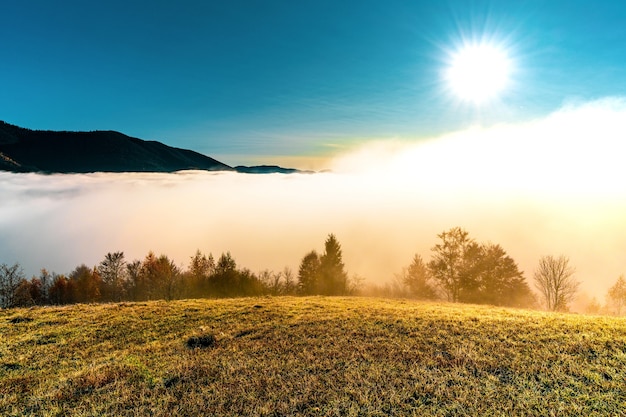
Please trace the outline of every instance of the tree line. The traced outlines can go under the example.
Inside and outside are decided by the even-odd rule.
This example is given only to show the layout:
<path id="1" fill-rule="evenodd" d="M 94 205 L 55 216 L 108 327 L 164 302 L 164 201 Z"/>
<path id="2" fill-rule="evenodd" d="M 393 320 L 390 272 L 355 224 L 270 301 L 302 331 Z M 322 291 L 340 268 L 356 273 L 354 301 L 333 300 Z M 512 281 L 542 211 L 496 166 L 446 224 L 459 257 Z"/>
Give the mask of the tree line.
<path id="1" fill-rule="evenodd" d="M 190 264 L 187 270 L 182 270 L 166 255 L 156 256 L 152 251 L 142 260 L 127 261 L 123 252 L 107 253 L 104 259 L 96 266 L 91 268 L 83 264 L 77 267 L 67 275 L 51 273 L 43 269 L 38 277 L 33 277 L 29 280 L 25 279 L 17 264 L 10 267 L 4 264 L 0 266 L 0 278 L 3 282 L 0 291 L 0 304 L 5 307 L 52 304 L 56 305 L 78 303 L 161 300 L 171 300 L 185 298 L 209 298 L 291 293 L 296 289 L 289 269 L 282 273 L 263 272 L 257 275 L 245 268 L 239 268 L 230 253 L 222 254 L 216 261 L 210 253 L 208 256 L 198 251 L 191 258 Z"/>
<path id="2" fill-rule="evenodd" d="M 468 232 L 458 226 L 438 235 L 440 241 L 431 250 L 431 259 L 426 263 L 418 253 L 414 257 L 412 262 L 397 278 L 403 287 L 414 297 L 425 299 L 443 299 L 448 301 L 502 306 L 532 308 L 541 305 L 551 311 L 567 311 L 569 303 L 574 299 L 579 283 L 573 279 L 573 269 L 569 267 L 569 260 L 565 257 L 544 256 L 539 261 L 539 265 L 533 274 L 534 286 L 538 293 L 533 292 L 517 264 L 500 245 L 491 243 L 480 243 L 471 238 Z"/>
<path id="3" fill-rule="evenodd" d="M 515 262 L 499 244 L 475 242 L 463 228 L 455 227 L 438 234 L 439 242 L 431 248 L 430 260 L 426 261 L 420 254 L 415 254 L 410 264 L 396 275 L 392 287 L 365 286 L 359 277 L 350 277 L 345 268 L 341 246 L 334 233 L 327 236 L 322 254 L 313 249 L 302 257 L 296 276 L 288 267 L 279 272 L 266 270 L 256 273 L 246 268 L 240 268 L 229 252 L 224 253 L 216 260 L 212 254 L 205 255 L 199 250 L 192 256 L 186 269 L 179 267 L 166 255 L 156 256 L 152 251 L 142 260 L 127 261 L 123 252 L 108 253 L 98 265 L 91 267 L 81 264 L 68 274 L 58 274 L 42 269 L 39 276 L 26 279 L 19 265 L 0 264 L 0 307 L 101 302 L 139 301 L 163 299 L 211 298 L 269 295 L 380 295 L 403 296 L 419 299 L 530 308 L 541 306 L 551 311 L 566 311 L 577 292 L 579 283 L 574 280 L 574 270 L 565 256 L 543 256 L 533 274 L 534 292 Z M 626 281 L 622 276 L 606 296 L 619 314 L 626 310 Z"/>
<path id="4" fill-rule="evenodd" d="M 0 264 L 0 308 L 36 305 L 156 300 L 161 299 L 169 300 L 189 298 L 213 298 L 270 295 L 309 295 L 313 294 L 336 295 L 356 294 L 356 288 L 351 285 L 342 258 L 341 246 L 332 233 L 326 241 L 324 254 L 319 255 L 314 250 L 304 259 L 311 259 L 311 254 L 315 254 L 315 269 L 310 265 L 297 276 L 287 267 L 279 272 L 265 270 L 255 274 L 247 268 L 240 268 L 230 252 L 224 253 L 216 260 L 212 254 L 205 255 L 199 250 L 191 257 L 187 269 L 183 269 L 166 255 L 156 256 L 152 251 L 142 260 L 127 261 L 123 252 L 108 253 L 98 265 L 91 267 L 81 264 L 68 274 L 58 274 L 42 269 L 40 275 L 26 279 L 18 263 L 13 265 Z"/>

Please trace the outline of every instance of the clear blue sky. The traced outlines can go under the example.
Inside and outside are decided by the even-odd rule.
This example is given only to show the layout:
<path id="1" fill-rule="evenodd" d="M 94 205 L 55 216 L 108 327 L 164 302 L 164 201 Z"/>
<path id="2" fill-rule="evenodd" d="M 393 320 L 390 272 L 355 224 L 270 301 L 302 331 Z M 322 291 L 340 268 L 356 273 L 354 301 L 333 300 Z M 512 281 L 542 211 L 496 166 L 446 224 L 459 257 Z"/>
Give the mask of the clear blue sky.
<path id="1" fill-rule="evenodd" d="M 163 141 L 169 145 L 190 148 L 212 156 L 224 156 L 227 163 L 251 162 L 250 155 L 277 157 L 318 155 L 365 141 L 393 138 L 416 140 L 473 125 L 524 120 L 546 114 L 571 101 L 584 101 L 609 96 L 626 96 L 626 2 L 602 0 L 458 1 L 374 1 L 370 0 L 260 1 L 73 1 L 3 0 L 0 4 L 0 120 L 35 129 L 68 130 L 117 130 L 133 136 Z M 455 101 L 447 92 L 441 78 L 450 52 L 465 39 L 486 38 L 506 46 L 515 64 L 511 87 L 488 109 Z"/>

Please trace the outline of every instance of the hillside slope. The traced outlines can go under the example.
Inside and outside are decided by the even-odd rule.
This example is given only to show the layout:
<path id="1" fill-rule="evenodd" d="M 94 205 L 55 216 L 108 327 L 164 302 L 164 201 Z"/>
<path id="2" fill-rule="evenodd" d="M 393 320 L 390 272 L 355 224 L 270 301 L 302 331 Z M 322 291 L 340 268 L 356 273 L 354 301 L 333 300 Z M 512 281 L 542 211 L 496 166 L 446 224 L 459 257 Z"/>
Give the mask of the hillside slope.
<path id="1" fill-rule="evenodd" d="M 233 170 L 231 167 L 214 159 L 190 150 L 171 147 L 157 141 L 146 141 L 113 131 L 74 132 L 40 131 L 26 129 L 5 123 L 0 121 L 0 169 L 17 172 L 73 173 L 96 172 L 170 172 L 188 169 L 213 170 Z"/>
<path id="2" fill-rule="evenodd" d="M 246 415 L 272 416 L 299 415 L 317 416 L 448 415 L 468 416 L 485 415 L 623 415 L 626 408 L 626 320 L 615 318 L 553 314 L 470 305 L 430 304 L 398 300 L 313 297 L 259 298 L 111 304 L 0 310 L 0 415 L 151 415 L 155 416 Z"/>

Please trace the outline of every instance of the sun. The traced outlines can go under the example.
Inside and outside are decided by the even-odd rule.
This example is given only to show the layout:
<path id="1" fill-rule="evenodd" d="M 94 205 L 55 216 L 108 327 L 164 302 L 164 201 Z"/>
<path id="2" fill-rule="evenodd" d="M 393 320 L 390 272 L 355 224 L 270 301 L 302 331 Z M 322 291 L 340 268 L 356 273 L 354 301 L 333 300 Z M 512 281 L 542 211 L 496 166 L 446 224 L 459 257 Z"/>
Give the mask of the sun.
<path id="1" fill-rule="evenodd" d="M 479 43 L 475 44 L 465 45 L 455 52 L 451 54 L 449 66 L 445 75 L 446 80 L 453 93 L 461 100 L 477 104 L 481 104 L 496 98 L 508 86 L 511 70 L 511 61 L 505 49 L 492 44 Z"/>

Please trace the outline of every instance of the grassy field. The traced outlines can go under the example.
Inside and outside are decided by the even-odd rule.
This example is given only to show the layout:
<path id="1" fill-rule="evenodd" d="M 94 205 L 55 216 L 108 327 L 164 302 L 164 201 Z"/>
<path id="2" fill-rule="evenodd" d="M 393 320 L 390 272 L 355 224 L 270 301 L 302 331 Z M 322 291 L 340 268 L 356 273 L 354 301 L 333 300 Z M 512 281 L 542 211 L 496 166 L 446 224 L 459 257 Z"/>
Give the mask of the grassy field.
<path id="1" fill-rule="evenodd" d="M 365 298 L 279 297 L 216 300 L 134 303 L 0 310 L 0 415 L 153 416 L 234 415 L 282 416 L 287 415 L 335 416 L 466 415 L 626 416 L 626 319 L 554 314 L 486 307 Z M 199 348 L 188 346 L 203 341 L 210 346 Z"/>

